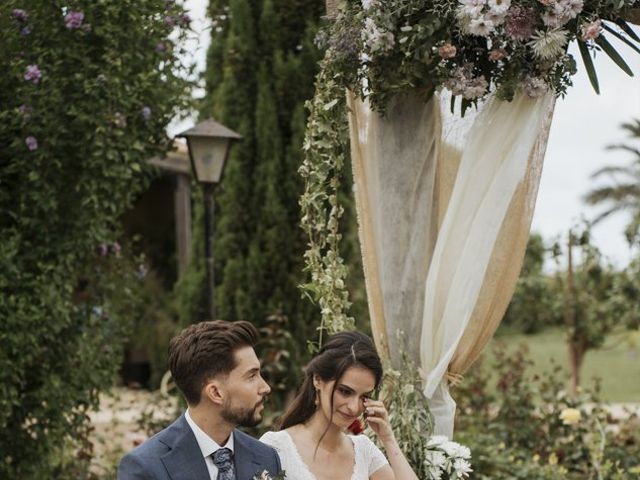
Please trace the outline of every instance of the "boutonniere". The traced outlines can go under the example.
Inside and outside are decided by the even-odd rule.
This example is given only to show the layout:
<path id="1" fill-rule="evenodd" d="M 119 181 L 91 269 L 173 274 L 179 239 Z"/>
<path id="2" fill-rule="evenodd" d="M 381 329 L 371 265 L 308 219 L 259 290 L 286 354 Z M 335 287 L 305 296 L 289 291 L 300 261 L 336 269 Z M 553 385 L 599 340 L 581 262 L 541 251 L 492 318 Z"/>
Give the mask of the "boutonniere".
<path id="1" fill-rule="evenodd" d="M 285 480 L 286 476 L 284 471 L 279 472 L 276 476 L 272 476 L 267 470 L 263 470 L 261 473 L 257 473 L 253 476 L 252 480 Z"/>

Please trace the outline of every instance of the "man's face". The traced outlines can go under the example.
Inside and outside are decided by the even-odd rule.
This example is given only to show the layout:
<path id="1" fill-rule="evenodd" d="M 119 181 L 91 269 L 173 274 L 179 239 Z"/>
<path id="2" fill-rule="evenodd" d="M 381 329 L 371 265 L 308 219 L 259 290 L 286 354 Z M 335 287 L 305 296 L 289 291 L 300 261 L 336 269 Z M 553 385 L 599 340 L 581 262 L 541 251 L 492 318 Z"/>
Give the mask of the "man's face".
<path id="1" fill-rule="evenodd" d="M 247 427 L 252 427 L 260 423 L 264 407 L 264 401 L 271 389 L 262 377 L 260 371 L 260 363 L 252 347 L 246 346 L 236 350 L 234 354 L 237 365 L 222 382 L 222 387 L 224 394 L 224 402 L 221 414 L 224 420 L 232 424 Z"/>

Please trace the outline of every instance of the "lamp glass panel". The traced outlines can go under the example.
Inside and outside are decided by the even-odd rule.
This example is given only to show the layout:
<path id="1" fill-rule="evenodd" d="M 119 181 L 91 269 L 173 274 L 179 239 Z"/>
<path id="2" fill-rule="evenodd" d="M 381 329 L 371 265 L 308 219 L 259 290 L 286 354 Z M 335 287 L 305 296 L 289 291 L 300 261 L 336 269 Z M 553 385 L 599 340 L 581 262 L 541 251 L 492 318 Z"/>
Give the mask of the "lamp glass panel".
<path id="1" fill-rule="evenodd" d="M 192 137 L 188 139 L 190 151 L 194 162 L 198 182 L 218 183 L 220 179 L 229 146 L 229 139 L 225 138 L 199 137 Z"/>

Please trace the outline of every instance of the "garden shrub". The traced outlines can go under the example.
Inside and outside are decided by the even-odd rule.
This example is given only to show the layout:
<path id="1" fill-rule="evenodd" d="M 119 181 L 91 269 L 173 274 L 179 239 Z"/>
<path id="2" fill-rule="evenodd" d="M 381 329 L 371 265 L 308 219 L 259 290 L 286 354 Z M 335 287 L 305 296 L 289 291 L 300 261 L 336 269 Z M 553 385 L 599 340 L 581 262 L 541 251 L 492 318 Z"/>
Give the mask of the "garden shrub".
<path id="1" fill-rule="evenodd" d="M 614 419 L 599 401 L 599 388 L 597 384 L 590 390 L 581 390 L 575 398 L 567 393 L 568 380 L 559 365 L 543 376 L 533 375 L 528 371 L 531 364 L 525 346 L 512 352 L 499 342 L 494 349 L 494 359 L 490 369 L 482 363 L 473 367 L 465 380 L 454 395 L 458 403 L 455 438 L 470 447 L 473 455 L 474 479 L 547 479 L 632 478 L 640 472 L 640 434 L 629 427 L 635 419 L 624 421 Z"/>
<path id="2" fill-rule="evenodd" d="M 189 105 L 189 69 L 177 58 L 189 21 L 181 7 L 167 0 L 0 0 L 0 25 L 3 37 L 0 48 L 0 290 L 0 478 L 83 478 L 83 467 L 92 451 L 87 439 L 89 410 L 97 405 L 98 391 L 109 387 L 121 359 L 121 347 L 135 309 L 136 265 L 118 243 L 117 219 L 146 184 L 146 159 L 165 152 L 171 143 L 165 132 L 169 121 Z"/>

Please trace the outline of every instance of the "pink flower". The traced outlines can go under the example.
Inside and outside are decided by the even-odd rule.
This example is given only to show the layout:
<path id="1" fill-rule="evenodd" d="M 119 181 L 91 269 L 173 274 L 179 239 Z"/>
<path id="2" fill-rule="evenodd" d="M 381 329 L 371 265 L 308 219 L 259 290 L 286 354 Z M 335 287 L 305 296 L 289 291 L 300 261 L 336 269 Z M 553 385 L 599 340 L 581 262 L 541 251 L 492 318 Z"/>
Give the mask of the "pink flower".
<path id="1" fill-rule="evenodd" d="M 445 44 L 441 46 L 438 48 L 438 52 L 441 58 L 445 59 L 449 59 L 455 57 L 457 50 L 455 46 L 450 43 L 445 43 Z"/>
<path id="2" fill-rule="evenodd" d="M 84 13 L 80 11 L 71 11 L 65 15 L 64 19 L 66 28 L 71 29 L 76 29 L 81 27 L 83 23 L 84 19 Z"/>
<path id="3" fill-rule="evenodd" d="M 493 62 L 496 62 L 506 57 L 507 53 L 505 49 L 501 48 L 494 48 L 496 49 L 492 49 L 489 53 L 489 60 Z"/>
<path id="4" fill-rule="evenodd" d="M 25 143 L 27 147 L 30 151 L 34 151 L 38 149 L 38 144 L 37 139 L 33 136 L 29 136 L 25 138 Z"/>
<path id="5" fill-rule="evenodd" d="M 32 65 L 28 65 L 23 77 L 26 81 L 30 81 L 34 84 L 38 84 L 42 76 L 42 74 L 38 66 L 34 64 Z"/>
<path id="6" fill-rule="evenodd" d="M 122 249 L 120 244 L 118 242 L 114 242 L 111 246 L 111 249 L 113 253 L 117 256 L 119 256 L 121 252 Z"/>
<path id="7" fill-rule="evenodd" d="M 510 9 L 505 22 L 505 32 L 512 38 L 518 40 L 524 40 L 529 38 L 534 33 L 535 21 L 535 13 L 532 9 L 519 6 L 515 6 Z"/>
<path id="8" fill-rule="evenodd" d="M 549 6 L 554 0 L 538 0 L 538 2 L 545 6 Z"/>
<path id="9" fill-rule="evenodd" d="M 599 19 L 582 27 L 582 34 L 581 38 L 583 41 L 592 40 L 598 37 L 602 31 L 601 20 Z"/>

